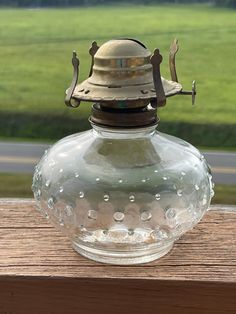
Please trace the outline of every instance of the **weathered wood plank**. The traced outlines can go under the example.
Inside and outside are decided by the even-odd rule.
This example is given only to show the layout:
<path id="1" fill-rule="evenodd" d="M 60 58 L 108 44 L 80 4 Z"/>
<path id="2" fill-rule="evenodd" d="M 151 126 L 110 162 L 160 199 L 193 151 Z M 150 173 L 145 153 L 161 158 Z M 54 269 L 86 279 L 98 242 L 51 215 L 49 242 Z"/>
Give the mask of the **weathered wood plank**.
<path id="1" fill-rule="evenodd" d="M 134 314 L 166 314 L 170 313 L 179 314 L 208 314 L 235 313 L 236 302 L 235 299 L 235 285 L 214 283 L 183 281 L 130 280 L 94 279 L 75 279 L 63 278 L 44 280 L 37 278 L 30 279 L 18 278 L 14 278 L 4 282 L 0 280 L 0 293 L 1 297 L 0 306 L 0 313 L 9 314 L 82 314 L 93 314 L 97 313 L 110 314 Z"/>
<path id="2" fill-rule="evenodd" d="M 175 245 L 171 252 L 161 259 L 145 265 L 129 266 L 110 266 L 91 261 L 74 252 L 68 240 L 34 209 L 34 202 L 30 200 L 0 200 L 0 313 L 14 314 L 37 313 L 100 313 L 143 313 L 236 313 L 236 237 L 235 233 L 236 221 L 236 208 L 216 208 L 206 214 L 201 223 L 181 238 Z"/>
<path id="3" fill-rule="evenodd" d="M 24 275 L 32 275 L 72 277 L 95 277 L 138 278 L 151 278 L 168 279 L 172 276 L 172 279 L 193 280 L 210 280 L 215 281 L 219 280 L 236 281 L 236 238 L 235 234 L 236 218 L 236 212 L 230 212 L 217 210 L 211 211 L 206 215 L 201 223 L 185 235 L 177 242 L 172 250 L 168 255 L 157 261 L 155 261 L 144 266 L 109 266 L 91 261 L 77 254 L 72 248 L 68 239 L 58 231 L 44 218 L 35 210 L 33 201 L 24 201 L 16 203 L 10 202 L 0 202 L 0 274 L 18 275 L 19 271 Z M 88 268 L 92 266 L 93 272 L 89 272 Z"/>

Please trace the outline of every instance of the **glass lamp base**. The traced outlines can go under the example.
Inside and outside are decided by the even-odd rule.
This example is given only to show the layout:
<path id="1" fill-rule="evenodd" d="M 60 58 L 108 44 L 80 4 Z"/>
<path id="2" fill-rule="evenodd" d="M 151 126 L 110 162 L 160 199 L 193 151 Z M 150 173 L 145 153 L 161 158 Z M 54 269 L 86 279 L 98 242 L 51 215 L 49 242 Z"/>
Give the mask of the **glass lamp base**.
<path id="1" fill-rule="evenodd" d="M 121 129 L 111 129 L 104 127 L 93 126 L 92 130 L 69 136 L 55 144 L 44 156 L 36 167 L 32 187 L 37 205 L 42 212 L 70 238 L 76 251 L 82 255 L 98 262 L 121 265 L 127 265 L 145 263 L 158 259 L 168 253 L 173 245 L 173 241 L 195 226 L 200 220 L 209 207 L 213 191 L 212 177 L 206 161 L 197 149 L 180 139 L 155 131 L 155 125 L 147 128 Z"/>
<path id="2" fill-rule="evenodd" d="M 73 242 L 73 247 L 75 251 L 84 256 L 95 261 L 108 264 L 125 265 L 139 264 L 146 263 L 153 261 L 160 258 L 168 253 L 172 249 L 174 242 L 170 242 L 164 246 L 148 245 L 143 249 L 138 250 L 133 252 L 129 250 L 125 251 L 121 251 L 103 250 L 89 247 L 77 242 Z"/>

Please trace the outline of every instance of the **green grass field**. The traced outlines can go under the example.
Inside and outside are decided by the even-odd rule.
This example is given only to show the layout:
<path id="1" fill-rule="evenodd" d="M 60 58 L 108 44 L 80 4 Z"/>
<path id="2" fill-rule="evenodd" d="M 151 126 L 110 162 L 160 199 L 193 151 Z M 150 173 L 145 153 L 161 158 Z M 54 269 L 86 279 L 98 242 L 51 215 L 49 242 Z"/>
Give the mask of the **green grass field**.
<path id="1" fill-rule="evenodd" d="M 196 78 L 198 91 L 197 106 L 192 108 L 190 97 L 177 97 L 169 99 L 167 107 L 160 111 L 161 120 L 170 121 L 174 120 L 207 123 L 236 123 L 235 82 L 236 64 L 235 60 L 236 42 L 236 14 L 234 10 L 221 9 L 205 6 L 183 6 L 138 6 L 55 9 L 32 10 L 26 9 L 0 9 L 0 112 L 4 110 L 23 113 L 27 112 L 55 114 L 64 114 L 68 116 L 81 116 L 86 115 L 90 104 L 83 104 L 81 110 L 68 110 L 64 104 L 64 91 L 70 84 L 72 74 L 71 57 L 72 50 L 76 49 L 81 60 L 81 80 L 86 78 L 89 70 L 90 60 L 88 52 L 91 43 L 95 38 L 100 45 L 105 41 L 111 38 L 124 37 L 134 37 L 144 42 L 150 49 L 159 48 L 164 58 L 162 69 L 163 76 L 169 78 L 168 61 L 168 51 L 170 43 L 176 36 L 180 41 L 180 49 L 177 59 L 177 66 L 179 77 L 185 89 L 191 88 L 191 81 Z"/>

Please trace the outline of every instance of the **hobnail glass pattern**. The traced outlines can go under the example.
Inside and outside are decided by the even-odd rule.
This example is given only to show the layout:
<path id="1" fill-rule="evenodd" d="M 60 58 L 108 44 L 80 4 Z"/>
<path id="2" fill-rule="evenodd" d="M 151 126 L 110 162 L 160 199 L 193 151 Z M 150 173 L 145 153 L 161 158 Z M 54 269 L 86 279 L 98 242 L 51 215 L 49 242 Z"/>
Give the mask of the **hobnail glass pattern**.
<path id="1" fill-rule="evenodd" d="M 58 226 L 69 236 L 76 251 L 94 260 L 114 264 L 131 264 L 147 262 L 161 257 L 170 250 L 175 240 L 198 223 L 209 207 L 211 199 L 214 193 L 211 173 L 205 159 L 198 150 L 188 143 L 180 139 L 156 131 L 156 126 L 140 129 L 119 130 L 103 128 L 93 125 L 93 129 L 85 132 L 72 135 L 61 140 L 51 147 L 44 155 L 35 169 L 32 188 L 38 209 L 57 226 Z"/>

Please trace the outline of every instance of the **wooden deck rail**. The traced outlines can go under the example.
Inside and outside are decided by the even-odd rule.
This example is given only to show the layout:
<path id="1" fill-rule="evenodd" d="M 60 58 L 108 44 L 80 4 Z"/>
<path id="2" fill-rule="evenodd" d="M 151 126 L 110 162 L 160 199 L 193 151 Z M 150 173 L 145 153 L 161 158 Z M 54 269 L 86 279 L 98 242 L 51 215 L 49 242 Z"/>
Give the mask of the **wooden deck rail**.
<path id="1" fill-rule="evenodd" d="M 148 264 L 136 266 L 113 266 L 97 263 L 86 259 L 74 252 L 67 238 L 63 236 L 34 209 L 34 204 L 33 200 L 0 199 L 0 314 L 36 314 L 41 313 L 50 314 L 91 313 L 128 314 L 133 313 L 137 314 L 200 313 L 236 313 L 236 207 L 217 206 L 212 208 L 198 225 L 179 240 L 169 254 L 159 260 Z"/>

